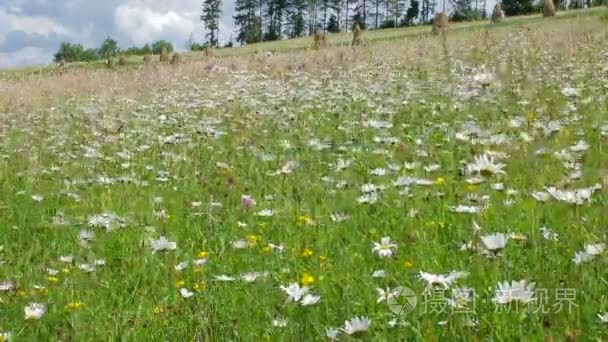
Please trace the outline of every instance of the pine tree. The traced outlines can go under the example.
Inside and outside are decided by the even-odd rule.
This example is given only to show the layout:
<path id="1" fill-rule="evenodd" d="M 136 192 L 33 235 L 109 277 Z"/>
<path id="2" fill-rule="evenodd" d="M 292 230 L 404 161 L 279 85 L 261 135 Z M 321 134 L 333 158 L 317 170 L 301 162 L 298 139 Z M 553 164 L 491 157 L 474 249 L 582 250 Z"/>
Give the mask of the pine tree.
<path id="1" fill-rule="evenodd" d="M 340 30 L 339 23 L 338 23 L 336 15 L 332 13 L 329 18 L 328 21 L 326 28 L 326 31 L 333 33 L 337 33 L 341 31 Z"/>
<path id="2" fill-rule="evenodd" d="M 307 0 L 308 8 L 308 35 L 313 35 L 317 29 L 317 7 L 318 1 L 316 0 Z"/>
<path id="3" fill-rule="evenodd" d="M 237 28 L 237 34 L 236 41 L 242 44 L 249 44 L 259 42 L 262 37 L 262 27 L 261 18 L 257 15 L 259 8 L 259 0 L 237 0 L 235 6 L 235 12 L 234 21 Z"/>
<path id="4" fill-rule="evenodd" d="M 288 4 L 286 0 L 267 0 L 266 3 L 266 9 L 265 13 L 266 19 L 268 24 L 264 40 L 277 40 L 281 38 L 283 23 L 285 14 L 287 10 Z"/>
<path id="5" fill-rule="evenodd" d="M 533 0 L 503 0 L 502 5 L 506 15 L 509 16 L 513 16 L 531 13 L 534 11 L 533 6 Z"/>
<path id="6" fill-rule="evenodd" d="M 341 22 L 341 18 L 342 8 L 344 0 L 330 0 L 330 7 L 333 12 L 334 13 L 336 18 L 336 22 L 338 26 L 338 31 L 335 32 L 340 32 Z"/>
<path id="7" fill-rule="evenodd" d="M 365 29 L 366 28 L 365 21 L 365 9 L 366 1 L 364 0 L 358 0 L 354 9 L 353 10 L 352 23 L 351 28 L 358 24 L 361 29 Z"/>
<path id="8" fill-rule="evenodd" d="M 326 32 L 328 16 L 328 12 L 331 8 L 330 0 L 320 0 L 320 11 L 322 11 L 323 15 L 322 21 L 323 20 L 321 27 L 323 28 L 324 32 Z"/>
<path id="9" fill-rule="evenodd" d="M 306 15 L 308 6 L 307 5 L 307 0 L 289 0 L 287 4 L 287 16 L 285 32 L 284 32 L 289 38 L 293 38 L 302 36 L 306 34 Z"/>
<path id="10" fill-rule="evenodd" d="M 424 23 L 429 23 L 432 15 L 435 13 L 435 8 L 437 4 L 435 0 L 422 0 L 422 4 L 421 19 Z"/>
<path id="11" fill-rule="evenodd" d="M 419 2 L 416 0 L 412 0 L 408 9 L 407 10 L 405 20 L 405 24 L 409 26 L 413 24 L 413 20 L 418 17 L 419 13 Z"/>
<path id="12" fill-rule="evenodd" d="M 375 10 L 373 14 L 374 16 L 374 27 L 376 30 L 379 26 L 379 21 L 380 9 L 379 11 L 380 2 L 383 0 L 374 0 L 374 4 Z"/>
<path id="13" fill-rule="evenodd" d="M 219 21 L 221 14 L 222 0 L 204 0 L 203 5 L 203 13 L 200 18 L 204 25 L 207 31 L 205 35 L 208 44 L 214 47 L 218 45 L 219 29 Z"/>
<path id="14" fill-rule="evenodd" d="M 452 20 L 457 21 L 468 20 L 473 19 L 473 15 L 472 0 L 451 0 L 452 5 L 454 10 L 451 16 Z"/>

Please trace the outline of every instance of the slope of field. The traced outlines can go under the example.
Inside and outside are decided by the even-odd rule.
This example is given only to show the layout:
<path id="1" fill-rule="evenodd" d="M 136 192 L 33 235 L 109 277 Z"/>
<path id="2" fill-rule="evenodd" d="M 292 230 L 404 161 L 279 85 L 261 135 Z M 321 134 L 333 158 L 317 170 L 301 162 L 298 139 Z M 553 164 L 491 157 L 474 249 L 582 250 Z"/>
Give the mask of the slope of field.
<path id="1" fill-rule="evenodd" d="M 213 58 L 191 54 L 179 66 L 134 63 L 118 68 L 70 67 L 60 73 L 52 69 L 12 72 L 0 81 L 0 341 L 71 340 L 203 341 L 442 340 L 608 340 L 607 253 L 608 158 L 608 27 L 604 8 L 549 18 L 518 18 L 495 26 L 482 23 L 456 24 L 447 38 L 429 36 L 426 28 L 367 32 L 368 46 L 354 49 L 340 44 L 350 39 L 348 34 L 330 38 L 334 46 L 318 51 L 303 50 L 310 40 L 271 43 L 220 52 Z"/>

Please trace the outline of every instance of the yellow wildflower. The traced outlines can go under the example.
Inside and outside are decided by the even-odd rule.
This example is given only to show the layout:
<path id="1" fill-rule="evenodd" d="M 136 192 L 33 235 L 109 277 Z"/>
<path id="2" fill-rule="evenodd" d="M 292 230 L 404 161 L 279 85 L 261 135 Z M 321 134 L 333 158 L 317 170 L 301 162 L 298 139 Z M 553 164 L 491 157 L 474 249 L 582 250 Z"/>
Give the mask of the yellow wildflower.
<path id="1" fill-rule="evenodd" d="M 310 249 L 307 248 L 303 250 L 302 255 L 304 257 L 309 257 L 313 255 L 315 253 Z"/>
<path id="2" fill-rule="evenodd" d="M 314 284 L 315 280 L 314 276 L 308 273 L 304 273 L 302 276 L 301 281 L 304 286 L 310 286 Z"/>
<path id="3" fill-rule="evenodd" d="M 80 301 L 75 301 L 77 302 L 71 302 L 69 303 L 65 306 L 66 310 L 75 310 L 83 308 L 85 305 L 84 303 Z"/>

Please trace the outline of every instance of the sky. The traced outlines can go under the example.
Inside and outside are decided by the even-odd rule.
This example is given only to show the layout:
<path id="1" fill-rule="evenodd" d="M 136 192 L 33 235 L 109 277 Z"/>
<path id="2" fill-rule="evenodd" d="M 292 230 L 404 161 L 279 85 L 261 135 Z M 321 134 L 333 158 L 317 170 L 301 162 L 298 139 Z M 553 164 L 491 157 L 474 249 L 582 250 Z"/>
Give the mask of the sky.
<path id="1" fill-rule="evenodd" d="M 108 36 L 116 39 L 121 47 L 139 46 L 162 39 L 171 41 L 177 50 L 185 50 L 191 37 L 198 42 L 202 42 L 204 31 L 200 18 L 202 7 L 202 0 L 0 0 L 0 68 L 7 68 L 51 63 L 53 55 L 63 40 L 81 44 L 86 48 L 98 47 Z M 223 14 L 220 24 L 220 42 L 228 42 L 232 34 L 232 20 L 234 0 L 223 0 Z"/>

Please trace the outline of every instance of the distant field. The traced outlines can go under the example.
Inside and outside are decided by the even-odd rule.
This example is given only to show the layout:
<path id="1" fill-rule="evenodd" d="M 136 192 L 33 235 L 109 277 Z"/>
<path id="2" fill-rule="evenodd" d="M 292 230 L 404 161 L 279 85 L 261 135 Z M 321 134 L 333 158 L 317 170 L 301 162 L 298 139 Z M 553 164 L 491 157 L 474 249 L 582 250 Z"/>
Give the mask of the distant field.
<path id="1" fill-rule="evenodd" d="M 138 56 L 128 66 L 70 65 L 61 72 L 52 67 L 5 71 L 0 78 L 0 341 L 324 341 L 328 340 L 401 341 L 608 341 L 608 254 L 605 250 L 608 237 L 608 11 L 602 8 L 562 13 L 553 19 L 534 16 L 511 18 L 496 26 L 483 22 L 453 24 L 447 39 L 429 35 L 430 26 L 366 32 L 367 46 L 351 48 L 349 33 L 329 36 L 330 47 L 313 52 L 309 38 L 218 50 L 213 58 L 189 53 L 181 64 L 143 64 Z"/>

